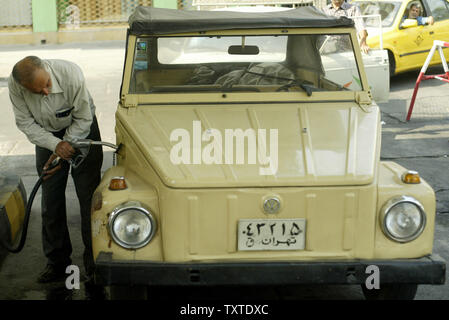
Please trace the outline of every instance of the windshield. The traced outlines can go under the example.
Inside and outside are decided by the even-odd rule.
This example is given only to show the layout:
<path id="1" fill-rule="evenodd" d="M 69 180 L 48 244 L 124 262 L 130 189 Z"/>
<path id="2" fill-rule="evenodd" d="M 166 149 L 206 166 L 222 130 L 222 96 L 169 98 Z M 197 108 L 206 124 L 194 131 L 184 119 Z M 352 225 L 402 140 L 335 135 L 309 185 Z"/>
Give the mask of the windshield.
<path id="1" fill-rule="evenodd" d="M 130 90 L 131 93 L 201 92 L 223 92 L 238 91 L 259 92 L 304 91 L 310 96 L 316 91 L 362 90 L 360 78 L 349 34 L 339 35 L 276 35 L 254 36 L 247 35 L 231 36 L 160 37 L 141 37 L 137 39 Z"/>
<path id="2" fill-rule="evenodd" d="M 374 1 L 373 1 L 357 1 L 357 4 L 360 8 L 362 15 L 376 15 L 380 14 L 382 22 L 382 27 L 388 27 L 392 25 L 394 21 L 399 9 L 401 5 L 401 2 Z M 364 19 L 365 25 L 368 27 L 379 27 L 377 17 L 369 17 Z"/>

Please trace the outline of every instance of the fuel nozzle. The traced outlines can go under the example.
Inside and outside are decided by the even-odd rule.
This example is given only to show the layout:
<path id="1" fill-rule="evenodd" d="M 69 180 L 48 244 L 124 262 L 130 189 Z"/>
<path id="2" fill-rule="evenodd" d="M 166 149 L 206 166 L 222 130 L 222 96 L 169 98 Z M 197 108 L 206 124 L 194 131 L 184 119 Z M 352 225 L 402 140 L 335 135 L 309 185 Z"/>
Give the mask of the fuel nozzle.
<path id="1" fill-rule="evenodd" d="M 120 147 L 116 145 L 111 143 L 100 141 L 96 141 L 88 139 L 78 139 L 71 143 L 71 145 L 75 148 L 86 148 L 91 146 L 92 145 L 103 145 L 112 148 L 116 150 Z"/>
<path id="2" fill-rule="evenodd" d="M 45 171 L 47 171 L 51 170 L 59 165 L 61 159 L 58 155 L 49 165 Z"/>
<path id="3" fill-rule="evenodd" d="M 88 139 L 78 139 L 71 142 L 70 142 L 72 146 L 75 150 L 75 154 L 74 155 L 70 161 L 73 168 L 77 168 L 84 160 L 87 156 L 90 150 L 91 145 L 102 145 L 115 149 L 117 153 L 119 146 L 115 145 L 111 143 L 100 141 L 96 141 Z"/>

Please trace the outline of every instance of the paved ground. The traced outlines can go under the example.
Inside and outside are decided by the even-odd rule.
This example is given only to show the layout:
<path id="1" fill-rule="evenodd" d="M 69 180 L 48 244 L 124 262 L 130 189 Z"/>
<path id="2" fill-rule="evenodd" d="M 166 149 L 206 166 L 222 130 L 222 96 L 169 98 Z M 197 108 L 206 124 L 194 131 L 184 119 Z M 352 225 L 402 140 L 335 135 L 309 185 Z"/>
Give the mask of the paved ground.
<path id="1" fill-rule="evenodd" d="M 434 245 L 434 252 L 443 257 L 449 264 L 449 157 L 449 106 L 447 102 L 449 97 L 449 84 L 436 80 L 429 80 L 421 83 L 411 120 L 405 123 L 405 118 L 413 91 L 418 72 L 409 72 L 392 78 L 389 103 L 381 105 L 383 125 L 381 159 L 394 161 L 407 168 L 417 170 L 420 174 L 435 190 L 437 201 L 437 210 Z M 449 275 L 446 271 L 446 284 L 442 286 L 420 286 L 415 299 L 449 300 Z M 427 74 L 443 73 L 442 68 L 435 67 L 428 70 Z"/>
<path id="2" fill-rule="evenodd" d="M 449 262 L 449 156 L 449 85 L 435 80 L 424 82 L 421 86 L 412 119 L 409 123 L 404 122 L 406 110 L 409 104 L 417 74 L 415 71 L 391 78 L 390 103 L 381 104 L 383 125 L 382 159 L 395 161 L 408 168 L 417 170 L 435 189 L 437 197 L 437 221 L 435 233 L 434 251 Z M 100 127 L 104 141 L 114 142 L 114 114 L 119 94 L 124 55 L 124 42 L 102 42 L 78 45 L 12 46 L 0 48 L 0 168 L 16 172 L 22 176 L 29 194 L 37 178 L 34 166 L 34 148 L 18 130 L 15 126 L 7 91 L 5 80 L 15 62 L 28 55 L 37 55 L 43 58 L 59 58 L 72 60 L 80 65 L 83 70 L 90 90 L 96 103 Z M 0 299 L 85 299 L 84 286 L 79 290 L 69 292 L 59 285 L 42 286 L 35 283 L 35 277 L 46 264 L 41 250 L 40 227 L 40 192 L 35 199 L 26 246 L 20 254 L 7 256 L 0 270 Z M 361 290 L 358 286 L 306 286 L 299 291 L 289 288 L 278 290 L 265 289 L 264 297 L 273 299 L 282 298 L 291 298 L 295 295 L 307 299 L 339 299 L 358 300 L 363 298 Z M 80 232 L 79 207 L 75 194 L 73 184 L 69 178 L 67 194 L 70 234 L 74 244 L 73 263 L 82 266 L 82 254 Z M 430 299 L 449 300 L 449 274 L 445 286 L 419 286 L 416 299 Z M 239 295 L 252 297 L 253 290 L 243 291 L 239 289 L 212 294 L 222 294 L 226 297 Z M 112 152 L 106 152 L 103 169 L 110 167 L 112 162 Z M 437 67 L 429 72 L 442 72 Z"/>

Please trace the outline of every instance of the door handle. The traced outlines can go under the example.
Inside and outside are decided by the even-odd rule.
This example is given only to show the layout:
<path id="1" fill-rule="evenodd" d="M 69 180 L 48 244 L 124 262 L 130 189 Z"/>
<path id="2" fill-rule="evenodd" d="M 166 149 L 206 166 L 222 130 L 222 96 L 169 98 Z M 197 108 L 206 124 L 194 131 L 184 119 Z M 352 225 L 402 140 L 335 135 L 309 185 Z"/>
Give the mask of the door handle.
<path id="1" fill-rule="evenodd" d="M 434 31 L 430 31 L 429 34 L 432 35 L 434 34 Z"/>

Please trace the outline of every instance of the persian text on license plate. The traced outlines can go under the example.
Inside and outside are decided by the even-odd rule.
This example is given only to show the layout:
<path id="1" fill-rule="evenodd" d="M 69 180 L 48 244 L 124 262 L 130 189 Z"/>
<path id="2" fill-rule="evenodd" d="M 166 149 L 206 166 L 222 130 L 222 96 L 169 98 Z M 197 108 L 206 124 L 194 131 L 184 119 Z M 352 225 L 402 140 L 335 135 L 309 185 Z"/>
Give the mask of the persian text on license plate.
<path id="1" fill-rule="evenodd" d="M 303 250 L 305 247 L 306 219 L 240 219 L 238 225 L 238 251 L 259 250 Z"/>

